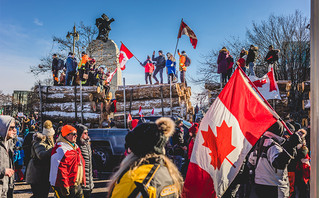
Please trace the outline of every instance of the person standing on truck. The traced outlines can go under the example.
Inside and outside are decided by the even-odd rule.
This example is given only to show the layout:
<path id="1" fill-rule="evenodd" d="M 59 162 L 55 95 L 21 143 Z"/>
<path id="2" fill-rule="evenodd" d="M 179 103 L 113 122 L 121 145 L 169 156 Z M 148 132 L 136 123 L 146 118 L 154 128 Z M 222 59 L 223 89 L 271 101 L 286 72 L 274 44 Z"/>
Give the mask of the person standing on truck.
<path id="1" fill-rule="evenodd" d="M 90 198 L 93 187 L 94 189 L 93 176 L 92 156 L 92 152 L 90 142 L 90 138 L 88 134 L 88 128 L 85 126 L 81 124 L 77 124 L 75 127 L 77 131 L 78 134 L 77 139 L 77 145 L 78 145 L 80 149 L 85 162 L 85 170 L 86 186 L 82 186 L 84 197 L 85 198 Z"/>
<path id="2" fill-rule="evenodd" d="M 162 84 L 163 84 L 163 69 L 165 68 L 166 60 L 162 50 L 159 50 L 158 52 L 159 56 L 155 57 L 155 51 L 153 51 L 152 60 L 152 61 L 156 61 L 155 67 L 156 66 L 155 70 L 153 74 L 153 77 L 156 81 L 157 82 L 153 84 Z M 156 76 L 159 71 L 160 75 L 160 80 L 161 82 L 159 83 L 159 81 Z"/>
<path id="3" fill-rule="evenodd" d="M 70 198 L 68 197 L 77 198 L 82 198 L 83 196 L 82 185 L 86 186 L 85 174 L 85 162 L 81 153 L 80 149 L 76 143 L 77 135 L 77 131 L 73 126 L 69 125 L 64 125 L 61 130 L 61 134 L 58 139 L 52 151 L 51 158 L 50 179 L 49 179 L 57 197 L 64 198 Z"/>
<path id="4" fill-rule="evenodd" d="M 174 132 L 175 124 L 170 118 L 160 118 L 154 122 L 143 123 L 139 125 L 126 135 L 125 140 L 128 147 L 132 152 L 123 160 L 118 171 L 113 176 L 108 186 L 109 192 L 108 197 L 111 198 L 134 197 L 141 195 L 144 197 L 180 197 L 183 183 L 183 179 L 176 167 L 165 155 L 165 151 L 164 147 L 167 143 L 168 139 Z"/>
<path id="5" fill-rule="evenodd" d="M 53 59 L 52 62 L 52 70 L 53 78 L 54 86 L 57 86 L 59 81 L 58 76 L 58 69 L 59 71 L 58 66 L 58 61 L 57 54 L 53 54 L 52 59 Z"/>

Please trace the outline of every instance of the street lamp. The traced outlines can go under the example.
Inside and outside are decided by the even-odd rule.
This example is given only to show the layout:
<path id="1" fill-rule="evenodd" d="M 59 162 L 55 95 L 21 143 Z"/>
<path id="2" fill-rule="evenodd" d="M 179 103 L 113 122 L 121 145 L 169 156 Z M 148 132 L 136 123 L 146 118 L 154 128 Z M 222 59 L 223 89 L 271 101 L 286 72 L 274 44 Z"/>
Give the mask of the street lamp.
<path id="1" fill-rule="evenodd" d="M 66 36 L 67 39 L 70 39 L 72 35 L 73 39 L 73 54 L 75 54 L 75 42 L 79 40 L 79 34 L 76 30 L 76 26 L 74 24 L 73 31 L 74 32 L 68 32 Z"/>

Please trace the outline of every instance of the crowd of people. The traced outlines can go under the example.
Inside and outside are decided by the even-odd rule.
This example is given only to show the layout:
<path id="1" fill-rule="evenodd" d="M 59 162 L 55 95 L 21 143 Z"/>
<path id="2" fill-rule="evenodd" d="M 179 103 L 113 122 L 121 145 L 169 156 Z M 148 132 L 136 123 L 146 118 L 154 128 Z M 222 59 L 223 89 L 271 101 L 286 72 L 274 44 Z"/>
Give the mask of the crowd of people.
<path id="1" fill-rule="evenodd" d="M 255 76 L 255 72 L 256 62 L 259 56 L 258 54 L 258 50 L 259 50 L 257 46 L 251 45 L 248 51 L 243 48 L 240 53 L 239 56 L 238 60 L 236 60 L 236 65 L 242 68 L 244 72 L 248 74 L 248 75 Z M 233 70 L 234 60 L 233 56 L 232 56 L 225 46 L 219 52 L 218 58 L 217 59 L 218 69 L 217 73 L 221 74 L 221 82 L 225 84 L 229 79 L 231 75 Z M 275 50 L 271 44 L 268 49 L 269 50 L 264 60 L 268 65 L 268 69 L 269 71 L 272 67 L 276 78 L 276 80 L 278 76 L 277 71 L 278 73 L 277 63 L 279 56 L 279 54 L 280 50 L 276 49 Z"/>
<path id="2" fill-rule="evenodd" d="M 24 180 L 30 185 L 34 197 L 47 197 L 51 186 L 57 197 L 90 197 L 94 187 L 93 178 L 92 152 L 88 130 L 86 126 L 79 124 L 70 125 L 61 123 L 54 129 L 52 122 L 48 120 L 43 123 L 43 130 L 39 130 L 37 116 L 13 118 L 9 116 L 0 116 L 0 187 L 1 197 L 12 197 L 15 180 L 20 181 Z M 142 118 L 133 120 L 128 123 L 129 131 L 125 139 L 126 156 L 120 165 L 118 171 L 114 173 L 109 184 L 109 192 L 108 197 L 126 197 L 138 195 L 152 195 L 156 197 L 166 197 L 162 195 L 177 197 L 181 195 L 183 180 L 186 176 L 188 165 L 191 157 L 195 139 L 199 129 L 201 119 L 197 118 L 190 128 L 185 127 L 183 120 L 176 118 L 173 122 L 172 118 L 161 118 L 154 122 L 145 122 Z M 309 197 L 310 158 L 309 147 L 309 128 L 301 128 L 300 124 L 287 117 L 285 122 L 292 134 L 285 129 L 282 123 L 278 121 L 269 128 L 250 151 L 239 173 L 226 192 L 223 197 L 249 197 L 253 192 L 259 197 Z M 22 165 L 26 166 L 24 174 L 22 170 Z M 22 156 L 22 164 L 18 161 Z"/>
<path id="3" fill-rule="evenodd" d="M 94 86 L 92 85 L 100 86 L 105 88 L 110 83 L 105 80 L 110 76 L 110 72 L 105 67 L 96 65 L 96 61 L 93 57 L 89 57 L 86 52 L 82 52 L 82 56 L 80 61 L 78 64 L 74 54 L 71 51 L 65 61 L 60 58 L 58 58 L 57 54 L 53 54 L 52 59 L 52 70 L 54 86 L 63 85 L 67 86 L 83 84 L 81 85 L 86 86 Z M 157 58 L 154 50 L 152 57 L 148 56 L 145 62 L 139 64 L 145 68 L 145 80 L 146 84 L 152 84 L 152 78 L 156 81 L 154 84 L 163 84 L 163 77 L 164 69 L 166 68 L 167 79 L 168 84 L 171 82 L 177 83 L 178 79 L 176 67 L 176 61 L 173 55 L 169 52 L 166 54 L 167 60 L 161 49 L 160 51 L 159 49 Z M 178 49 L 178 54 L 180 58 L 179 62 L 180 80 L 181 83 L 186 83 L 186 73 L 187 67 L 189 67 L 191 63 L 191 59 L 187 55 L 185 51 L 183 51 L 180 53 Z M 159 74 L 159 78 L 158 80 L 157 74 Z"/>
<path id="4" fill-rule="evenodd" d="M 105 71 L 108 69 L 103 66 L 97 66 L 96 61 L 93 57 L 89 57 L 86 52 L 83 51 L 81 54 L 81 59 L 78 64 L 75 55 L 71 52 L 69 53 L 65 63 L 62 59 L 57 57 L 57 54 L 53 54 L 52 59 L 52 67 L 53 81 L 55 86 L 62 85 L 70 86 L 72 85 L 76 85 L 91 86 L 95 85 L 103 88 L 107 88 L 108 84 L 106 80 L 110 75 L 110 71 Z"/>
<path id="5" fill-rule="evenodd" d="M 164 69 L 166 66 L 167 82 L 169 85 L 172 81 L 172 83 L 176 83 L 178 81 L 178 77 L 176 67 L 176 60 L 174 56 L 169 52 L 168 51 L 166 55 L 167 59 L 165 57 L 162 50 L 158 50 L 158 55 L 159 56 L 155 57 L 155 51 L 153 51 L 152 59 L 150 56 L 147 56 L 147 60 L 140 64 L 145 68 L 145 80 L 146 84 L 152 84 L 152 76 L 156 82 L 153 84 L 163 84 L 163 75 Z M 180 57 L 179 62 L 180 82 L 186 84 L 186 73 L 187 67 L 189 67 L 191 63 L 191 59 L 187 56 L 186 52 L 184 51 L 183 50 L 181 54 L 178 49 L 177 51 L 179 56 Z M 160 80 L 158 80 L 157 75 L 158 73 L 159 75 Z"/>

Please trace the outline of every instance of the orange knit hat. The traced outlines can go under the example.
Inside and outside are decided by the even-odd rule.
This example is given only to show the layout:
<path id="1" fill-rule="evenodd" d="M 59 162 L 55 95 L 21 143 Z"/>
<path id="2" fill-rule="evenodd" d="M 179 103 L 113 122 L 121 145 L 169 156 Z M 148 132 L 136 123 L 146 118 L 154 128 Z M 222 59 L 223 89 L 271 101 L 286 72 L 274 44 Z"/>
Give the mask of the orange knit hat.
<path id="1" fill-rule="evenodd" d="M 63 137 L 67 136 L 68 134 L 74 132 L 74 131 L 77 132 L 77 131 L 73 126 L 69 125 L 64 125 L 66 126 L 63 126 L 61 130 L 62 136 Z"/>

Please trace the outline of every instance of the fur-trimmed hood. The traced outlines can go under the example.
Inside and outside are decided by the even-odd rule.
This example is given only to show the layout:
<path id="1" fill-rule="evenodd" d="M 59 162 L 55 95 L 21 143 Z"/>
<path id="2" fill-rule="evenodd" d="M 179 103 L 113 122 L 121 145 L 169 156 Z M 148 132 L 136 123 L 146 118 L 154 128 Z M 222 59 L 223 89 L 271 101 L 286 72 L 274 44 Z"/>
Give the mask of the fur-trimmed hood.
<path id="1" fill-rule="evenodd" d="M 44 142 L 47 138 L 47 136 L 39 132 L 35 132 L 37 133 L 33 134 L 33 141 L 42 142 Z"/>
<path id="2" fill-rule="evenodd" d="M 222 49 L 218 52 L 222 53 L 220 52 L 227 52 L 229 50 L 225 49 Z"/>

